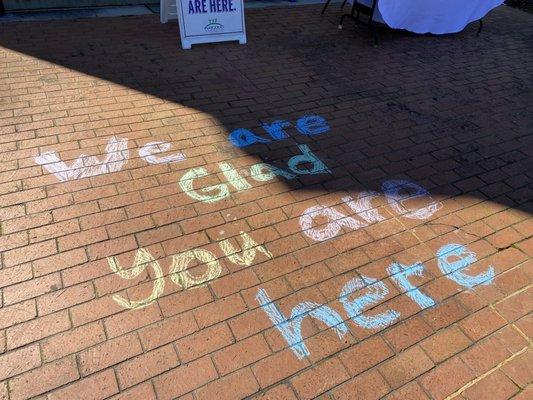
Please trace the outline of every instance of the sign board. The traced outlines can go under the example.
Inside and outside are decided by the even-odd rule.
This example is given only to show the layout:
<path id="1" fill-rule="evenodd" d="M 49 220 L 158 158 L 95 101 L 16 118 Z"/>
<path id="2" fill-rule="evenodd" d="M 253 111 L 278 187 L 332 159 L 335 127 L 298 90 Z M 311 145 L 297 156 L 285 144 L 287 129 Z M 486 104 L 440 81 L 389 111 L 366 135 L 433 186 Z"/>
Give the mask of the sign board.
<path id="1" fill-rule="evenodd" d="M 243 0 L 176 0 L 177 11 L 182 45 L 183 49 L 190 49 L 192 44 L 237 40 L 242 44 L 246 43 L 246 38 Z"/>

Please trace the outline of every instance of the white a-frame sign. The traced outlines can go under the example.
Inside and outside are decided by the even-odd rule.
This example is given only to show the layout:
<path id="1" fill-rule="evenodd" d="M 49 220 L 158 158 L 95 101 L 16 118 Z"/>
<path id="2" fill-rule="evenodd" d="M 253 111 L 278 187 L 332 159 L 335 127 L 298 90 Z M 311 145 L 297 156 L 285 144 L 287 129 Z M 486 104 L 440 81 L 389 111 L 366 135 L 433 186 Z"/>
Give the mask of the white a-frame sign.
<path id="1" fill-rule="evenodd" d="M 176 0 L 177 11 L 182 45 L 183 49 L 190 49 L 192 44 L 237 40 L 242 44 L 246 43 L 246 38 L 243 0 Z"/>

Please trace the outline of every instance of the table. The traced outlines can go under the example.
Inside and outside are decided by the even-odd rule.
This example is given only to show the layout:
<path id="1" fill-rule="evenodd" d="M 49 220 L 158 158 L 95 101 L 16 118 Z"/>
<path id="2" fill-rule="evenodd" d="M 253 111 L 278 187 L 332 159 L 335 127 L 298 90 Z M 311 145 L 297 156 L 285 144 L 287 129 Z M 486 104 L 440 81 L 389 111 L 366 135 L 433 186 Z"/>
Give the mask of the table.
<path id="1" fill-rule="evenodd" d="M 502 4 L 504 0 L 376 0 L 378 3 L 378 17 L 392 28 L 399 29 L 405 29 L 417 33 L 425 33 L 442 34 L 458 32 L 462 30 L 470 23 L 481 19 L 492 9 Z M 363 3 L 369 4 L 374 0 L 362 0 Z"/>
<path id="2" fill-rule="evenodd" d="M 350 14 L 343 14 L 338 28 L 342 30 L 342 24 L 345 17 L 355 18 L 359 22 L 359 13 L 369 15 L 369 20 L 365 23 L 374 33 L 375 40 L 377 44 L 377 36 L 372 26 L 372 22 L 381 22 L 395 29 L 403 29 L 413 32 L 423 34 L 427 33 L 438 34 L 454 33 L 463 30 L 470 22 L 479 21 L 481 30 L 481 19 L 492 9 L 502 4 L 505 0 L 349 0 L 345 0 L 343 6 L 347 1 L 352 5 Z M 331 0 L 328 0 L 322 11 L 324 12 Z"/>

